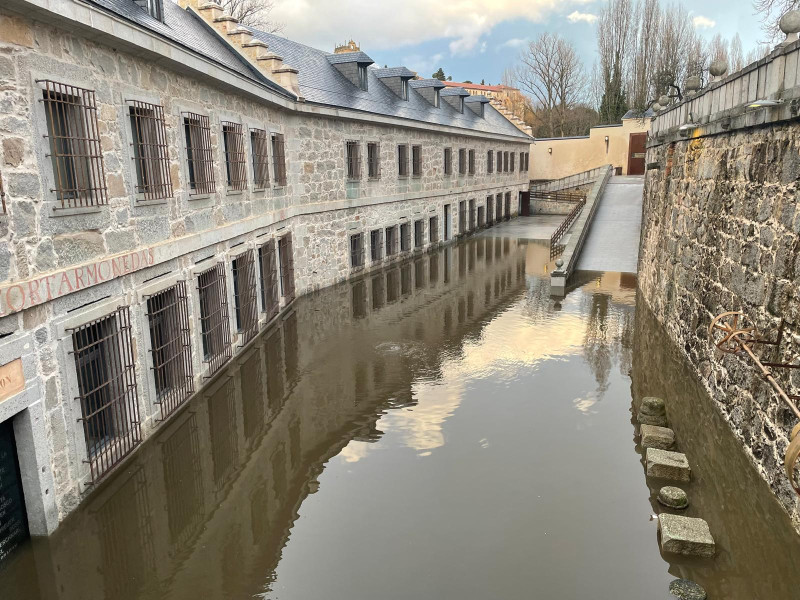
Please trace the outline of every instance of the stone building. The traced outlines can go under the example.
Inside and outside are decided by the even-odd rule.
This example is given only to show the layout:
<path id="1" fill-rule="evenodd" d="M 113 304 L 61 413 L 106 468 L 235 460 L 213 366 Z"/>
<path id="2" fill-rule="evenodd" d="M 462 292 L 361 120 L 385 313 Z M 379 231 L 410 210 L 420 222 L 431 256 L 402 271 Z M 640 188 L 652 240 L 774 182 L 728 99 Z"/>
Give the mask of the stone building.
<path id="1" fill-rule="evenodd" d="M 166 425 L 193 393 L 207 383 L 269 323 L 280 321 L 296 297 L 425 250 L 516 214 L 527 184 L 529 138 L 493 108 L 486 98 L 445 90 L 440 81 L 411 80 L 412 73 L 403 67 L 378 69 L 363 51 L 335 55 L 241 26 L 215 4 L 184 0 L 179 5 L 158 0 L 7 0 L 0 8 L 0 173 L 4 185 L 0 235 L 0 451 L 14 475 L 0 489 L 21 506 L 32 534 L 47 534 L 150 434 Z"/>
<path id="2" fill-rule="evenodd" d="M 504 84 L 490 85 L 444 81 L 445 86 L 465 89 L 471 96 L 482 96 L 488 98 L 494 107 L 511 121 L 523 132 L 532 135 L 532 128 L 525 121 L 526 114 L 530 109 L 531 105 L 530 100 L 523 95 L 519 89 Z"/>

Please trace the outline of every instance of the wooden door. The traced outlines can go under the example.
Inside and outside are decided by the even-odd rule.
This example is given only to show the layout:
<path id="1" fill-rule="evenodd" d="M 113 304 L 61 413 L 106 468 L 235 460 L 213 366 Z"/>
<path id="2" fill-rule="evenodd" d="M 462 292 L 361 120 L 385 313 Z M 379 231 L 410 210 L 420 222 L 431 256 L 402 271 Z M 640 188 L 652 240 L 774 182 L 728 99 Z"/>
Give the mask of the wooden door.
<path id="1" fill-rule="evenodd" d="M 630 134 L 629 143 L 629 154 L 627 175 L 643 175 L 645 172 L 645 166 L 646 146 L 647 132 L 635 133 Z"/>

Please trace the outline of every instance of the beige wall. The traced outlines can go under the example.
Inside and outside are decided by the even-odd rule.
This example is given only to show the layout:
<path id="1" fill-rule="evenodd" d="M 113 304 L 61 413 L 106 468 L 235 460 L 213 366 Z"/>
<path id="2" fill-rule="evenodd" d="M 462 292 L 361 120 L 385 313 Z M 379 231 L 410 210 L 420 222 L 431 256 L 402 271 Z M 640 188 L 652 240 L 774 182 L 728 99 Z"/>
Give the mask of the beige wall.
<path id="1" fill-rule="evenodd" d="M 591 128 L 589 137 L 538 139 L 531 145 L 531 160 L 530 175 L 532 180 L 543 180 L 556 179 L 595 168 L 607 164 L 612 164 L 616 167 L 622 167 L 622 173 L 627 175 L 629 137 L 631 133 L 647 132 L 650 127 L 650 121 L 643 122 L 638 119 L 629 119 L 617 126 L 606 126 Z M 607 147 L 605 140 L 606 135 L 609 139 Z M 548 151 L 552 147 L 552 154 Z"/>

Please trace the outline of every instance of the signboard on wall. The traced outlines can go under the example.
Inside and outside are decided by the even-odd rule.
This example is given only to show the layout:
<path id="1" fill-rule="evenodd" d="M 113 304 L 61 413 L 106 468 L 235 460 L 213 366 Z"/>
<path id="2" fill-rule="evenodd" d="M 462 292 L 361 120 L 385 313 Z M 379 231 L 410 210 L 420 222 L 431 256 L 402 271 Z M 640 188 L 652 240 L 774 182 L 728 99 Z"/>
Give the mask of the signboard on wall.
<path id="1" fill-rule="evenodd" d="M 24 389 L 25 383 L 22 366 L 22 359 L 17 359 L 4 365 L 0 365 L 0 402 L 5 400 L 18 393 Z"/>

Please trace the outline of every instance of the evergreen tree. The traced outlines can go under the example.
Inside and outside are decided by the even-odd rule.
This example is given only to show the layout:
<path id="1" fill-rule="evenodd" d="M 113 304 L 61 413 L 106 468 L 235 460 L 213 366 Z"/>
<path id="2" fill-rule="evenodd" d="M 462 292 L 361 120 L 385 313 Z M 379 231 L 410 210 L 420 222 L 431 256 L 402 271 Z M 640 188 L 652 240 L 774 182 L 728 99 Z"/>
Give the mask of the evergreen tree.
<path id="1" fill-rule="evenodd" d="M 431 77 L 435 79 L 439 79 L 441 81 L 445 81 L 446 77 L 442 68 L 440 67 L 437 71 L 433 73 Z"/>

